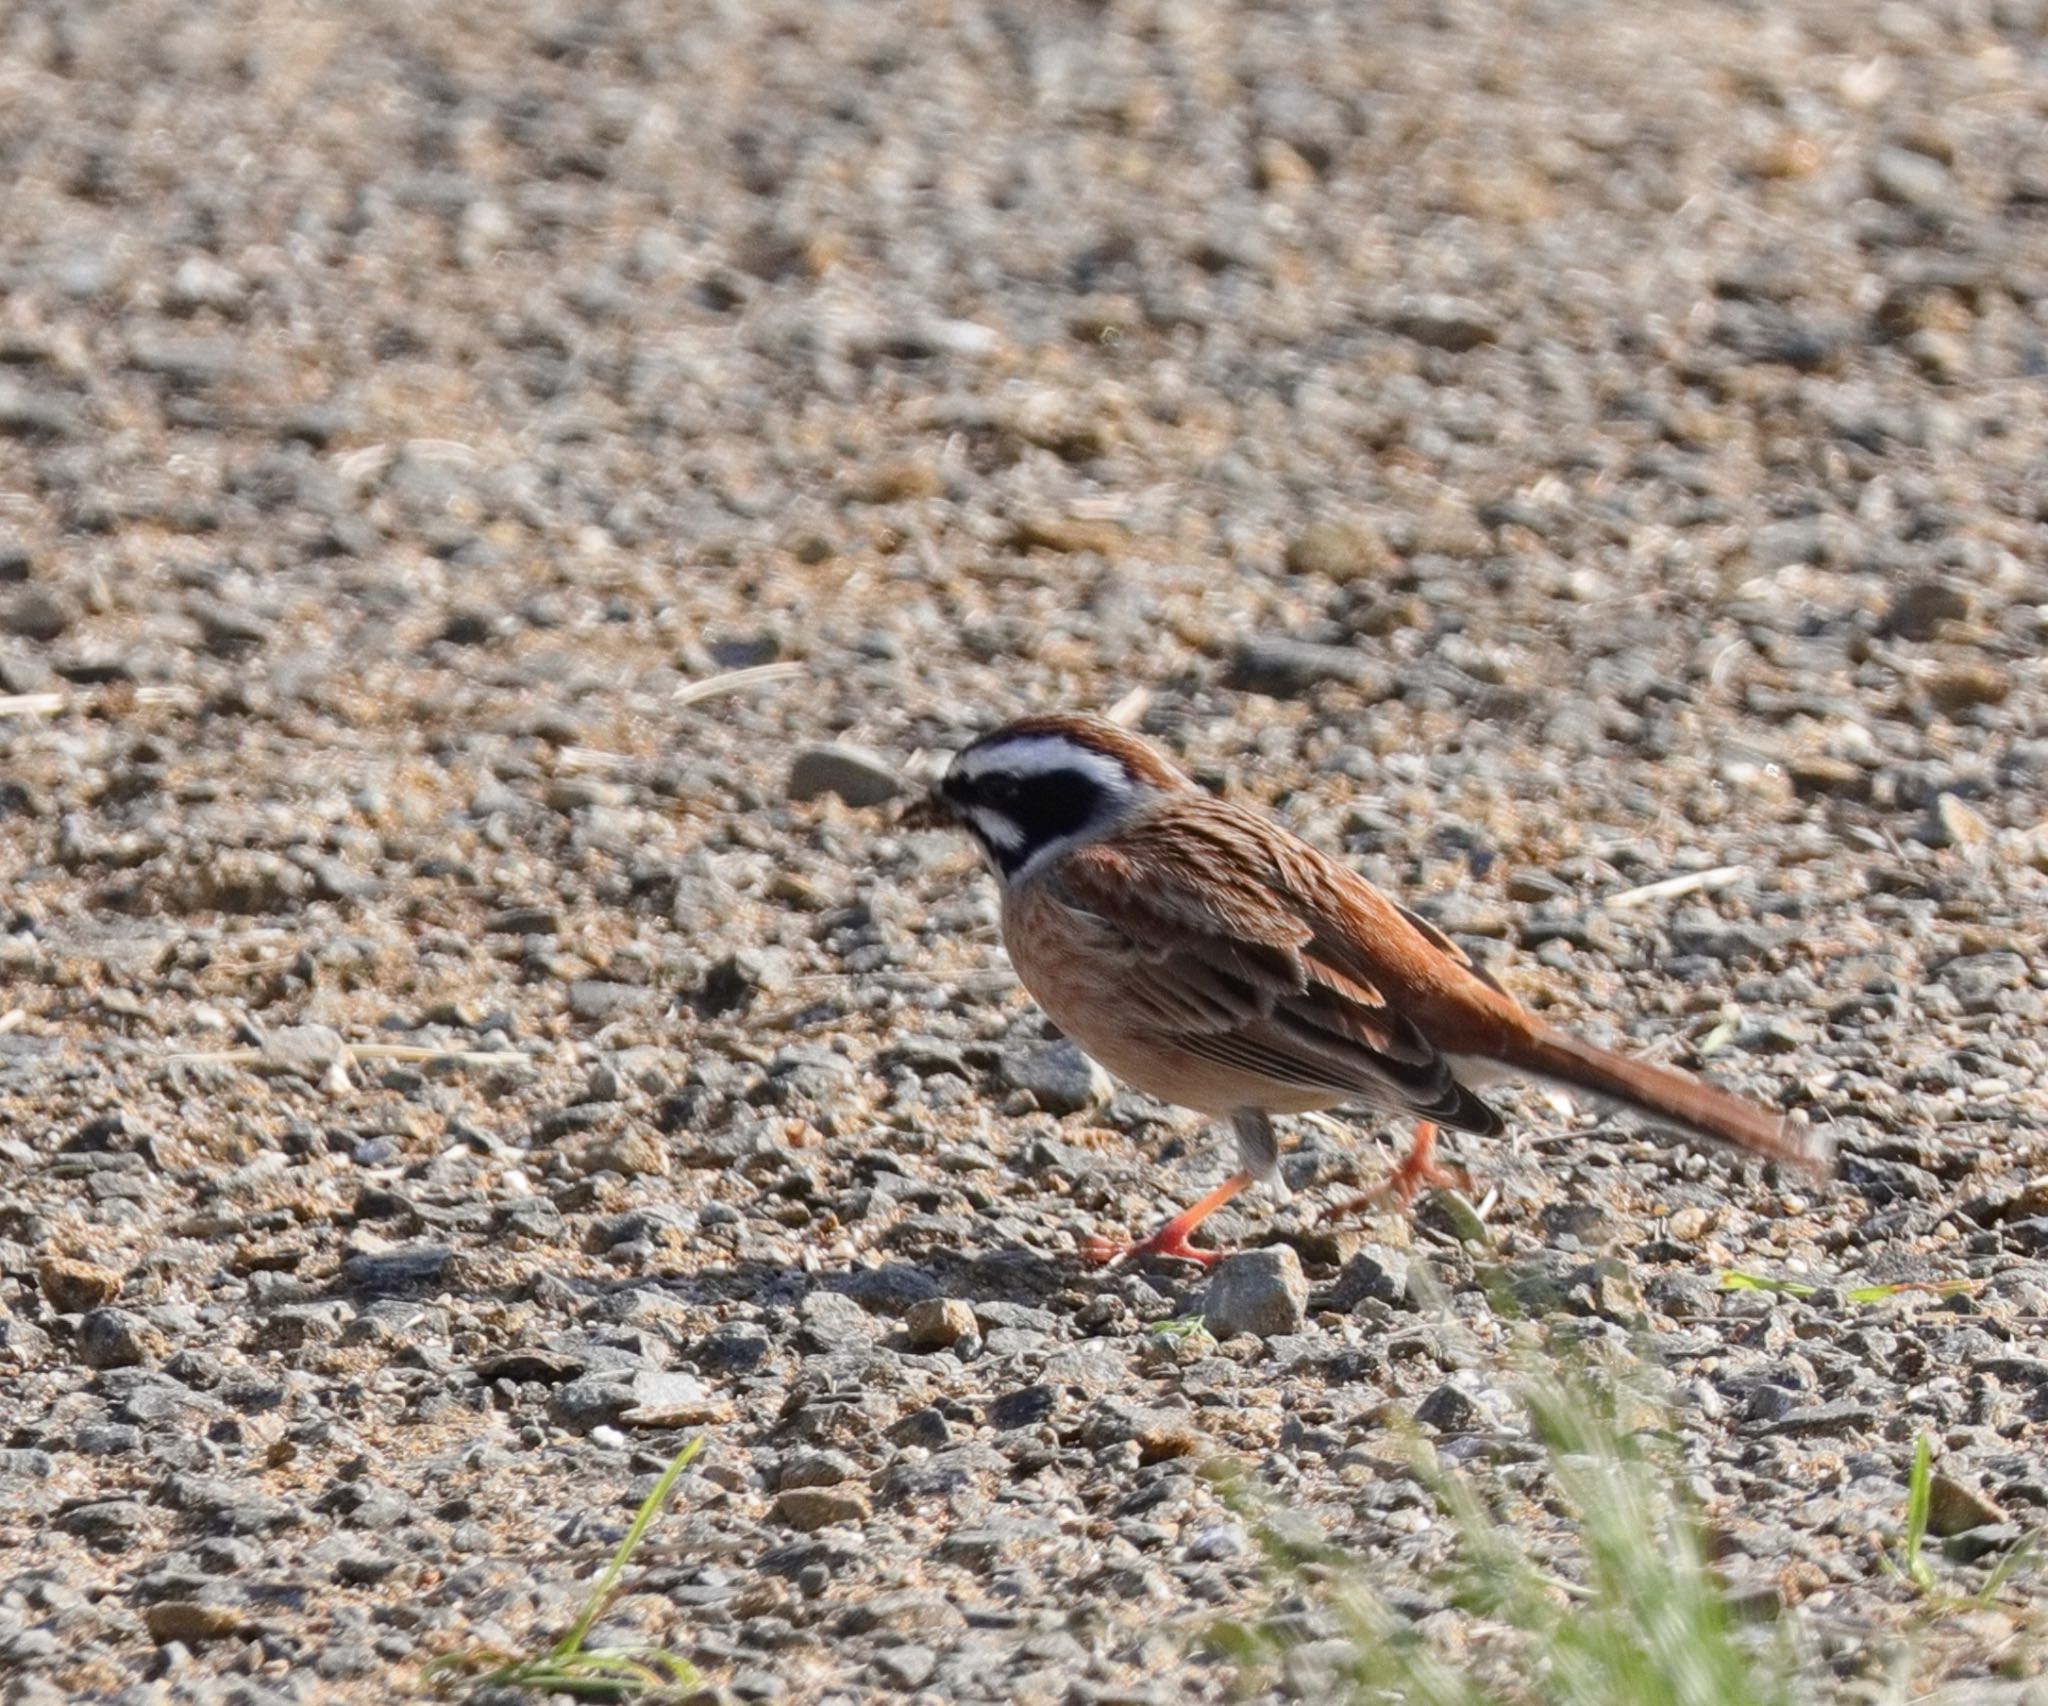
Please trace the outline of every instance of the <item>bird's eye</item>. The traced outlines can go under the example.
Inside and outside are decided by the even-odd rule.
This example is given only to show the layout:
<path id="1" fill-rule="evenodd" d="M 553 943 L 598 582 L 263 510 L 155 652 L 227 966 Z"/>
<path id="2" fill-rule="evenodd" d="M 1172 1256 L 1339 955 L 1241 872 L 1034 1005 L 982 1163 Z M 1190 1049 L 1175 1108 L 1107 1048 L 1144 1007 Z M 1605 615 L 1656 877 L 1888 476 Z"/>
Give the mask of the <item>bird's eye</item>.
<path id="1" fill-rule="evenodd" d="M 985 777 L 982 784 L 982 790 L 989 803 L 1000 805 L 1014 802 L 1019 797 L 1020 785 L 1015 776 L 998 772 Z"/>

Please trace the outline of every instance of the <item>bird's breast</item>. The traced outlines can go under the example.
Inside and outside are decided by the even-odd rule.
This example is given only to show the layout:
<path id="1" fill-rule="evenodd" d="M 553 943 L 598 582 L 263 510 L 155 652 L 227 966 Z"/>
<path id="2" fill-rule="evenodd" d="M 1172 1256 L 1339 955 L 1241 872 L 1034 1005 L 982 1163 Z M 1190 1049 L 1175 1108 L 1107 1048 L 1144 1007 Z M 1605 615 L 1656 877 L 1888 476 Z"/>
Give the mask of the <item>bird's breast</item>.
<path id="1" fill-rule="evenodd" d="M 1069 905 L 1039 884 L 1025 883 L 1006 893 L 1001 917 L 1005 946 L 1021 982 L 1062 1033 L 1120 1080 L 1158 1099 L 1218 1116 L 1250 1107 L 1285 1113 L 1337 1106 L 1348 1098 L 1328 1089 L 1265 1079 L 1213 1061 L 1146 1027 L 1141 1016 L 1144 1002 L 1128 980 L 1132 944 L 1111 925 Z"/>

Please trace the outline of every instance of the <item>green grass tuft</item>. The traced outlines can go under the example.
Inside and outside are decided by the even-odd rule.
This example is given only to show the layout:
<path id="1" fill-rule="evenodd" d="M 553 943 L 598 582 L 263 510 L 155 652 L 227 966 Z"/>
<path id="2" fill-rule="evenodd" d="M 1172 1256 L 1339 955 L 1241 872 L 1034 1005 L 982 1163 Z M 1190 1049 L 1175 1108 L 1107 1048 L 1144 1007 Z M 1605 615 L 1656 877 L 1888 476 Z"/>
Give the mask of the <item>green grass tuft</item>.
<path id="1" fill-rule="evenodd" d="M 1516 1391 L 1534 1439 L 1544 1450 L 1551 1492 L 1579 1532 L 1567 1578 L 1542 1567 L 1514 1531 L 1495 1520 L 1464 1476 L 1438 1467 L 1418 1441 L 1421 1475 L 1456 1536 L 1456 1556 L 1435 1582 L 1438 1597 L 1476 1619 L 1474 1650 L 1452 1662 L 1416 1624 L 1396 1613 L 1372 1587 L 1365 1558 L 1299 1538 L 1287 1512 L 1253 1512 L 1270 1571 L 1301 1611 L 1220 1627 L 1210 1639 L 1253 1683 L 1277 1671 L 1289 1695 L 1345 1706 L 1807 1706 L 1791 1635 L 1743 1624 L 1709 1565 L 1702 1522 L 1680 1496 L 1645 1416 L 1662 1415 L 1641 1388 L 1530 1364 Z M 1242 1509 L 1255 1503 L 1241 1486 L 1232 1494 Z"/>
<path id="2" fill-rule="evenodd" d="M 639 1545 L 703 1443 L 701 1434 L 686 1442 L 637 1510 L 635 1519 L 603 1570 L 571 1630 L 543 1655 L 526 1658 L 481 1646 L 443 1657 L 427 1667 L 424 1678 L 432 1685 L 459 1676 L 473 1693 L 492 1689 L 521 1689 L 598 1701 L 624 1700 L 659 1691 L 693 1689 L 699 1675 L 686 1659 L 657 1647 L 589 1648 L 584 1645 Z"/>
<path id="3" fill-rule="evenodd" d="M 1942 1590 L 1933 1563 L 1925 1548 L 1933 1504 L 1933 1452 L 1931 1436 L 1923 1432 L 1917 1437 L 1913 1462 L 1909 1473 L 1904 1532 L 1897 1559 L 1887 1549 L 1878 1555 L 1885 1570 L 1930 1600 L 1937 1611 L 1986 1608 L 1993 1605 L 2009 1580 L 2033 1564 L 2038 1536 L 2029 1535 L 2005 1554 L 1989 1573 L 1983 1587 L 1976 1594 L 1960 1596 Z"/>

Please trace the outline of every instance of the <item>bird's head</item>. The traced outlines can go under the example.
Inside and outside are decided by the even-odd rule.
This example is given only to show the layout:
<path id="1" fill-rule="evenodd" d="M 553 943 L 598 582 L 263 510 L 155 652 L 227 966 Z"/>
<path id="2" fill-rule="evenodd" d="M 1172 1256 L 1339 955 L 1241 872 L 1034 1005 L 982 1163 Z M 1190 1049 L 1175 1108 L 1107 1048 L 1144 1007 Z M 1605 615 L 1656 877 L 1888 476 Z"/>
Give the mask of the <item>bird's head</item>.
<path id="1" fill-rule="evenodd" d="M 958 751 L 928 796 L 905 813 L 907 827 L 956 826 L 967 830 L 1001 880 L 1013 883 L 1066 852 L 1109 834 L 1153 793 L 1191 788 L 1192 783 L 1151 744 L 1119 725 L 1091 715 L 1060 714 L 1030 717 L 1005 725 Z"/>

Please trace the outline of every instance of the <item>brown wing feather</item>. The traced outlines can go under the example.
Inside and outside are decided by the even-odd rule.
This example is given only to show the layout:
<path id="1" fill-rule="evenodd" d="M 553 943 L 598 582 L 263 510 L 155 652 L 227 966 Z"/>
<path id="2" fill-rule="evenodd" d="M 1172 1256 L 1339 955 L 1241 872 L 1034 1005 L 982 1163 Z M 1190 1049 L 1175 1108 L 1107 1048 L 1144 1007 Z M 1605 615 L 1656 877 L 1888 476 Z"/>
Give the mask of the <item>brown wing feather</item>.
<path id="1" fill-rule="evenodd" d="M 1400 916 L 1440 953 L 1450 958 L 1486 986 L 1505 998 L 1512 1000 L 1507 991 L 1490 972 L 1473 959 L 1465 949 L 1434 923 L 1399 903 L 1393 903 Z"/>
<path id="2" fill-rule="evenodd" d="M 1487 1134 L 1500 1129 L 1496 1115 L 1456 1081 L 1449 1063 L 1408 1016 L 1390 1011 L 1371 970 L 1371 956 L 1342 930 L 1328 896 L 1273 880 L 1274 841 L 1261 819 L 1211 810 L 1189 815 L 1165 806 L 1109 843 L 1079 849 L 1062 861 L 1057 881 L 1066 901 L 1110 927 L 1126 946 L 1125 984 L 1134 1013 L 1173 1045 L 1210 1060 L 1288 1084 L 1331 1090 L 1370 1104 L 1411 1111 Z M 1393 925 L 1409 937 L 1409 953 L 1435 951 L 1396 916 Z"/>

